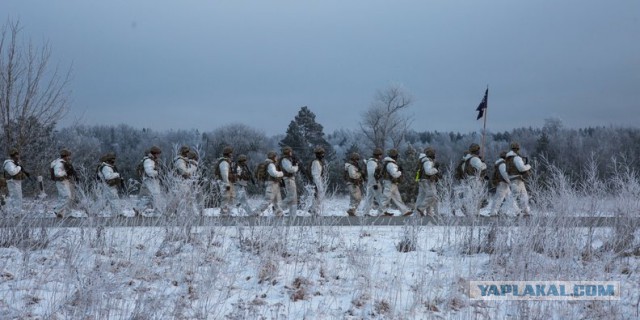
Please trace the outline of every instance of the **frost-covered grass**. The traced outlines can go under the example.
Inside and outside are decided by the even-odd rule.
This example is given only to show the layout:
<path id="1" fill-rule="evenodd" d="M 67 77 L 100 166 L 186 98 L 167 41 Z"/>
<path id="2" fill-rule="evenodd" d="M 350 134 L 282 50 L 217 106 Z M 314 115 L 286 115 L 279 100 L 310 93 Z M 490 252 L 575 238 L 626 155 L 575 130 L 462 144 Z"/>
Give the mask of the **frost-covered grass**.
<path id="1" fill-rule="evenodd" d="M 526 219 L 506 217 L 514 222 L 512 227 L 450 227 L 407 225 L 401 227 L 377 226 L 343 227 L 330 225 L 289 227 L 279 224 L 277 219 L 264 225 L 227 227 L 175 227 L 28 230 L 0 229 L 0 318 L 5 319 L 300 319 L 429 319 L 433 318 L 456 319 L 564 319 L 568 318 L 633 319 L 640 317 L 640 253 L 637 230 L 627 224 L 611 228 L 580 228 L 569 225 L 538 226 L 536 218 L 573 215 L 639 216 L 640 208 L 640 186 L 637 174 L 622 170 L 610 179 L 600 180 L 595 174 L 583 184 L 571 184 L 561 171 L 550 167 L 546 185 L 532 184 L 533 217 Z M 467 298 L 470 280 L 574 280 L 621 281 L 622 291 L 620 301 L 530 301 L 474 301 Z M 330 194 L 324 206 L 324 215 L 346 215 L 347 198 Z M 442 201 L 441 212 L 448 212 L 454 197 Z M 210 209 L 203 214 L 218 215 L 218 209 Z M 441 195 L 450 195 L 452 191 L 443 186 Z M 262 199 L 252 199 L 252 207 L 256 206 Z M 513 215 L 515 208 L 506 208 L 506 212 Z"/>

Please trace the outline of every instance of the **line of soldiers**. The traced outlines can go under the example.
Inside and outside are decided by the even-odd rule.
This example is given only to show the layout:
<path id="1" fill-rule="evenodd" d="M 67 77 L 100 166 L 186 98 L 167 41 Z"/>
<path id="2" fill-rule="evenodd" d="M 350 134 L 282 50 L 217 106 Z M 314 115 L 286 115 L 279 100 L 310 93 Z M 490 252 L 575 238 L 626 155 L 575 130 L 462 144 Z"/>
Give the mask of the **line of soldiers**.
<path id="1" fill-rule="evenodd" d="M 428 147 L 419 156 L 419 163 L 415 178 L 418 185 L 418 195 L 414 208 L 410 208 L 403 202 L 398 186 L 400 182 L 407 174 L 398 163 L 398 151 L 391 148 L 383 159 L 383 149 L 375 148 L 371 157 L 362 162 L 359 153 L 352 153 L 344 166 L 344 177 L 350 196 L 348 215 L 355 217 L 360 206 L 364 215 L 371 215 L 370 211 L 378 204 L 375 215 L 393 216 L 392 205 L 406 217 L 416 212 L 422 216 L 438 214 L 438 182 L 442 177 L 434 148 Z M 240 155 L 233 162 L 233 147 L 226 146 L 214 166 L 214 184 L 220 193 L 220 216 L 229 216 L 233 207 L 241 208 L 249 215 L 260 215 L 270 208 L 276 216 L 282 216 L 287 209 L 289 215 L 297 215 L 298 199 L 296 176 L 303 169 L 292 148 L 284 146 L 280 158 L 274 150 L 267 153 L 267 158 L 256 167 L 255 178 L 247 163 L 247 155 Z M 514 142 L 509 152 L 502 152 L 496 162 L 492 181 L 496 187 L 495 197 L 489 215 L 497 215 L 504 199 L 513 192 L 524 215 L 530 215 L 529 201 L 525 183 L 531 169 L 527 159 L 519 155 L 520 145 Z M 455 176 L 459 181 L 455 191 L 461 201 L 455 201 L 454 211 L 458 210 L 465 214 L 477 214 L 482 206 L 486 187 L 485 181 L 487 166 L 480 157 L 480 146 L 474 143 L 464 155 L 456 168 Z M 154 146 L 148 150 L 136 169 L 142 181 L 139 200 L 133 211 L 141 215 L 157 211 L 163 200 L 161 184 L 162 174 L 159 160 L 162 153 L 160 147 Z M 53 210 L 57 217 L 64 217 L 75 202 L 73 184 L 79 179 L 71 161 L 71 152 L 63 148 L 59 158 L 50 163 L 50 177 L 55 183 L 59 198 Z M 173 174 L 180 179 L 177 187 L 183 201 L 192 205 L 192 210 L 198 213 L 193 186 L 198 176 L 198 154 L 187 146 L 182 146 L 173 160 Z M 96 178 L 111 212 L 120 212 L 118 188 L 124 188 L 124 182 L 116 166 L 116 154 L 108 153 L 100 157 L 100 163 L 96 169 Z M 31 176 L 21 165 L 19 151 L 12 148 L 3 165 L 4 176 L 9 194 L 8 209 L 22 211 L 22 192 L 21 181 Z M 322 147 L 315 147 L 315 157 L 307 170 L 314 191 L 310 208 L 310 214 L 320 214 L 327 183 L 325 151 Z M 248 203 L 247 190 L 249 183 L 264 185 L 264 200 L 254 211 Z M 283 200 L 280 188 L 284 189 L 285 198 Z"/>

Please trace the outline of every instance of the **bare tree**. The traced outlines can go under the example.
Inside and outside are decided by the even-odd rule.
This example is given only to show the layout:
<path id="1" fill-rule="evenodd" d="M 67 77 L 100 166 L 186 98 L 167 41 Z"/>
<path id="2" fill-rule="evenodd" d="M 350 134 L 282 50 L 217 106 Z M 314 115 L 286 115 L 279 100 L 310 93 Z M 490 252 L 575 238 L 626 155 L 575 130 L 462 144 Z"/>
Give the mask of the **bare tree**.
<path id="1" fill-rule="evenodd" d="M 43 130 L 34 130 L 34 126 L 44 128 L 53 128 L 65 113 L 68 103 L 69 94 L 67 90 L 71 70 L 61 74 L 57 67 L 49 68 L 49 61 L 51 54 L 51 47 L 46 43 L 39 47 L 34 45 L 30 41 L 21 41 L 20 34 L 21 30 L 20 23 L 9 21 L 0 29 L 0 116 L 5 148 L 15 147 L 21 149 L 44 138 L 39 136 Z"/>
<path id="2" fill-rule="evenodd" d="M 373 147 L 379 147 L 385 149 L 389 143 L 394 149 L 399 147 L 403 140 L 411 122 L 409 118 L 401 113 L 408 108 L 412 102 L 412 98 L 408 92 L 402 87 L 398 85 L 392 85 L 385 89 L 377 91 L 374 100 L 369 108 L 363 115 L 363 120 L 360 124 L 362 131 Z"/>

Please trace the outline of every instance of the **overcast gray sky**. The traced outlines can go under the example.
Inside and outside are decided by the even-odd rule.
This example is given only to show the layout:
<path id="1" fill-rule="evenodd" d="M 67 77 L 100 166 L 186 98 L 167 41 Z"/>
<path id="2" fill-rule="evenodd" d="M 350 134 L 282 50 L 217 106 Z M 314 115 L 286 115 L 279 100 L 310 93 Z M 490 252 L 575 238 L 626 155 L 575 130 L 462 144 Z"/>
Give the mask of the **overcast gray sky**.
<path id="1" fill-rule="evenodd" d="M 608 125 L 637 127 L 640 121 L 640 0 L 547 0 L 525 1 L 503 0 L 433 0 L 211 1 L 112 0 L 108 1 L 65 0 L 53 1 L 1 0 L 0 9 L 1 20 L 18 19 L 23 27 L 23 34 L 37 43 L 48 40 L 54 51 L 54 62 L 73 69 L 71 110 L 63 125 L 78 117 L 86 124 L 127 124 L 160 130 L 195 128 L 208 131 L 229 123 L 243 123 L 271 134 L 283 133 L 302 105 L 308 105 L 328 133 L 339 128 L 357 128 L 376 91 L 397 82 L 413 95 L 414 103 L 407 113 L 414 117 L 413 129 L 469 132 L 483 128 L 474 111 L 489 85 L 488 130 L 501 131 L 523 126 L 541 127 L 547 117 L 560 118 L 567 127 Z"/>

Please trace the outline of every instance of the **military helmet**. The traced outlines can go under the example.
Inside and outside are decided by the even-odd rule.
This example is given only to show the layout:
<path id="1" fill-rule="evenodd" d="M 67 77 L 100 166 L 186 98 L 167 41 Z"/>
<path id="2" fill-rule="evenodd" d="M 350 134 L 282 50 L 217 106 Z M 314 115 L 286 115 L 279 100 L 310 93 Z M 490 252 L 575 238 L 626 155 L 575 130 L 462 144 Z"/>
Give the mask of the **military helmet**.
<path id="1" fill-rule="evenodd" d="M 194 160 L 198 160 L 198 155 L 194 150 L 190 150 L 187 154 L 187 158 L 190 159 Z"/>
<path id="2" fill-rule="evenodd" d="M 269 151 L 267 154 L 267 158 L 273 160 L 277 157 L 277 153 L 274 151 Z"/>
<path id="3" fill-rule="evenodd" d="M 149 149 L 149 153 L 153 154 L 155 155 L 160 154 L 162 153 L 161 149 L 157 146 L 153 146 Z"/>
<path id="4" fill-rule="evenodd" d="M 373 152 L 373 156 L 380 156 L 384 154 L 383 150 L 380 148 L 375 148 Z"/>
<path id="5" fill-rule="evenodd" d="M 361 160 L 360 159 L 360 155 L 356 152 L 352 152 L 350 156 L 350 160 L 355 161 Z"/>
<path id="6" fill-rule="evenodd" d="M 184 145 L 179 148 L 179 154 L 183 156 L 185 156 L 189 153 L 190 149 L 188 146 Z"/>
<path id="7" fill-rule="evenodd" d="M 472 143 L 469 148 L 469 152 L 474 153 L 478 152 L 480 150 L 480 146 L 478 144 L 474 143 Z"/>
<path id="8" fill-rule="evenodd" d="M 434 158 L 436 154 L 435 150 L 431 147 L 428 147 L 424 149 L 424 152 L 428 157 L 433 158 Z"/>
<path id="9" fill-rule="evenodd" d="M 507 152 L 506 151 L 502 151 L 499 155 L 500 158 L 505 159 L 506 159 Z"/>
<path id="10" fill-rule="evenodd" d="M 315 147 L 314 152 L 316 154 L 324 154 L 325 152 L 324 148 L 320 146 L 316 146 L 318 147 Z"/>
<path id="11" fill-rule="evenodd" d="M 115 160 L 116 158 L 115 153 L 110 152 L 101 156 L 100 159 L 101 162 L 109 162 L 111 160 Z"/>
<path id="12" fill-rule="evenodd" d="M 9 151 L 9 156 L 14 156 L 19 155 L 19 151 L 15 148 L 11 148 Z"/>
<path id="13" fill-rule="evenodd" d="M 399 154 L 397 149 L 393 148 L 394 149 L 390 149 L 387 151 L 387 155 L 393 158 L 398 156 Z"/>
<path id="14" fill-rule="evenodd" d="M 246 162 L 247 160 L 247 156 L 243 154 L 240 154 L 237 159 L 238 162 Z"/>
<path id="15" fill-rule="evenodd" d="M 287 155 L 291 155 L 293 150 L 292 149 L 291 147 L 287 146 L 286 146 L 282 148 L 282 154 Z"/>
<path id="16" fill-rule="evenodd" d="M 520 149 L 520 147 L 519 143 L 515 142 L 512 142 L 510 145 L 511 150 L 512 150 L 516 151 Z"/>
<path id="17" fill-rule="evenodd" d="M 62 149 L 60 153 L 61 158 L 62 157 L 66 157 L 71 155 L 71 152 L 70 151 L 66 149 Z"/>
<path id="18" fill-rule="evenodd" d="M 233 152 L 233 148 L 231 146 L 227 146 L 223 148 L 223 155 L 226 156 L 231 155 Z"/>

